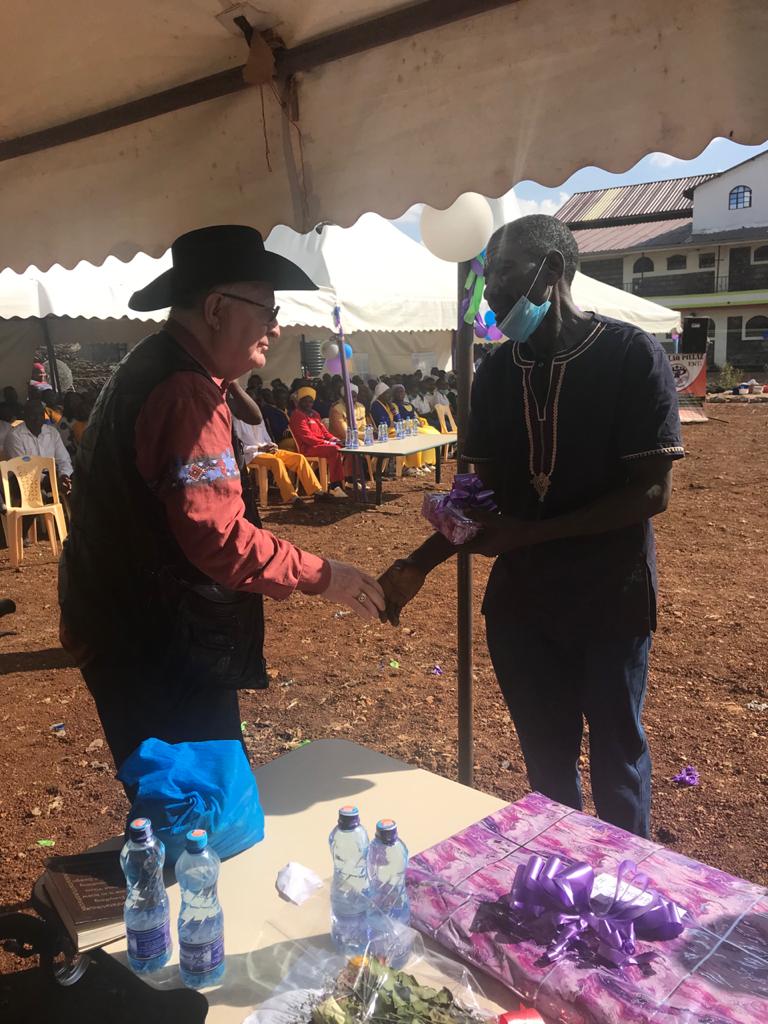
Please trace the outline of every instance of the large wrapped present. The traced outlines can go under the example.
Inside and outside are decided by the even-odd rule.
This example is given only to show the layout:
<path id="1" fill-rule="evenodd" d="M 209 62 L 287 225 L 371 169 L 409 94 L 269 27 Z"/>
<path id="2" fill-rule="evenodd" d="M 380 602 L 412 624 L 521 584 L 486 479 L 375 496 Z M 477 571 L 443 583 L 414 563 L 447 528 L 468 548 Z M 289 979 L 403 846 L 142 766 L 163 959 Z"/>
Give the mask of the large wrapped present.
<path id="1" fill-rule="evenodd" d="M 492 975 L 537 1009 L 547 1021 L 582 1024 L 768 1024 L 768 890 L 685 857 L 533 793 L 411 859 L 408 880 L 414 926 L 454 954 Z M 578 887 L 590 868 L 598 897 L 585 903 Z M 634 884 L 621 887 L 631 862 Z M 624 898 L 610 897 L 614 884 Z"/>

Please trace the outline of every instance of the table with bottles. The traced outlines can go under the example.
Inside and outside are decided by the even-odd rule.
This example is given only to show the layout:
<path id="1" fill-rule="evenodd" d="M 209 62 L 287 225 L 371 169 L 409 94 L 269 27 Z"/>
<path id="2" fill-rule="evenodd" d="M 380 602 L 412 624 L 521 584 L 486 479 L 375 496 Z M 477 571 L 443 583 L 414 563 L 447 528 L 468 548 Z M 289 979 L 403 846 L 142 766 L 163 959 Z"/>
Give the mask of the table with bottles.
<path id="1" fill-rule="evenodd" d="M 501 800 L 346 741 L 324 740 L 307 745 L 257 769 L 256 774 L 267 824 L 263 842 L 222 863 L 217 887 L 224 918 L 225 974 L 218 985 L 202 992 L 208 1003 L 207 1024 L 241 1024 L 252 1008 L 270 997 L 299 957 L 316 957 L 332 950 L 330 882 L 332 871 L 329 834 L 338 821 L 340 806 L 353 804 L 372 839 L 378 823 L 395 818 L 399 834 L 413 855 L 504 806 Z M 325 880 L 325 886 L 300 907 L 288 902 L 276 891 L 276 875 L 290 861 L 298 861 Z M 183 985 L 178 968 L 178 939 L 174 927 L 179 911 L 179 885 L 168 886 L 174 948 L 168 965 L 153 975 L 140 975 L 145 983 L 161 990 Z M 122 940 L 105 947 L 104 952 L 128 966 L 126 942 Z M 502 1009 L 505 990 L 492 984 L 485 992 Z"/>
<path id="2" fill-rule="evenodd" d="M 457 443 L 457 433 L 423 434 L 418 432 L 418 424 L 416 420 L 396 421 L 396 437 L 390 438 L 386 425 L 381 425 L 377 431 L 368 425 L 363 442 L 358 439 L 356 431 L 350 430 L 347 437 L 347 442 L 341 449 L 343 454 L 375 459 L 374 476 L 376 488 L 376 504 L 382 504 L 382 476 L 385 463 L 388 459 L 405 457 L 424 451 L 434 450 L 436 458 L 435 471 L 435 480 L 438 485 L 441 481 L 441 468 L 443 449 Z"/>

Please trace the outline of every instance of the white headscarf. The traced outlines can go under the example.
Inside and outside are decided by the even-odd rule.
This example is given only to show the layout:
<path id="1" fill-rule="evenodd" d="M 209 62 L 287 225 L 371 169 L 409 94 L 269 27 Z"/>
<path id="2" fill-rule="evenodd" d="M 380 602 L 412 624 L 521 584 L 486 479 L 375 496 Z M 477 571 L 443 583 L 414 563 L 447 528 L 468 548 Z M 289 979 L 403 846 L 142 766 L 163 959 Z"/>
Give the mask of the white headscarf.
<path id="1" fill-rule="evenodd" d="M 373 398 L 377 399 L 385 392 L 390 390 L 390 386 L 383 381 L 380 381 L 376 386 L 373 394 Z"/>

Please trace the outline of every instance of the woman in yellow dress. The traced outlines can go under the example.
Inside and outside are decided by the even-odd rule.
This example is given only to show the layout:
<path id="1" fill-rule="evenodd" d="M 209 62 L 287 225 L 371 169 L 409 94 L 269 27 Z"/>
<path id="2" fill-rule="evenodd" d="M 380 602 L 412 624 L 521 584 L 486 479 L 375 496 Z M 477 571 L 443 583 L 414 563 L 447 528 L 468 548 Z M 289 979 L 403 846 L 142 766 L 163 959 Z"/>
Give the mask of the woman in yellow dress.
<path id="1" fill-rule="evenodd" d="M 331 406 L 329 421 L 329 428 L 332 433 L 343 442 L 347 442 L 348 421 L 347 406 L 343 395 Z M 354 384 L 350 384 L 354 404 L 355 422 L 360 442 L 364 441 L 365 431 L 367 424 L 367 415 L 364 405 L 358 401 L 358 387 Z"/>
<path id="2" fill-rule="evenodd" d="M 418 434 L 426 435 L 433 434 L 438 436 L 440 432 L 433 427 L 421 416 L 416 412 L 414 407 L 408 400 L 405 387 L 401 384 L 394 384 L 391 389 L 393 406 L 397 411 L 400 419 L 404 420 L 411 419 L 416 419 L 419 425 Z M 436 460 L 435 450 L 431 449 L 420 453 L 422 472 L 431 472 L 434 468 Z"/>
<path id="3" fill-rule="evenodd" d="M 403 418 L 398 407 L 393 401 L 393 389 L 381 380 L 374 390 L 374 399 L 371 406 L 371 416 L 374 422 L 376 431 L 382 423 L 386 426 L 390 437 L 396 437 L 395 423 Z M 403 472 L 403 476 L 413 476 L 425 474 L 431 471 L 426 465 L 430 455 L 434 463 L 434 452 L 418 452 L 405 457 L 405 468 Z"/>

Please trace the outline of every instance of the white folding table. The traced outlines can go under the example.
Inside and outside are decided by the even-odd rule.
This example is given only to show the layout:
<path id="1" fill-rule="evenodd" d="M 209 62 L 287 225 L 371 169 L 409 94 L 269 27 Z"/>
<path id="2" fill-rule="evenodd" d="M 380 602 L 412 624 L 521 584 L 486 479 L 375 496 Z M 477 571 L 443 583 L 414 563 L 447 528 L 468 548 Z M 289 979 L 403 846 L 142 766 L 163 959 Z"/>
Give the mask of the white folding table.
<path id="1" fill-rule="evenodd" d="M 275 888 L 277 872 L 289 861 L 299 861 L 327 881 L 332 871 L 327 837 L 336 822 L 338 807 L 346 803 L 356 803 L 370 835 L 380 817 L 393 817 L 412 854 L 421 851 L 504 806 L 501 800 L 349 742 L 337 740 L 319 740 L 260 767 L 255 773 L 266 818 L 266 835 L 262 843 L 223 863 L 218 889 L 224 915 L 227 970 L 222 986 L 202 992 L 209 1004 L 206 1024 L 240 1024 L 255 1005 L 267 999 L 285 976 L 287 966 L 302 948 L 330 949 L 327 887 L 299 908 L 283 899 Z M 491 1008 L 499 1012 L 515 1003 L 513 994 L 486 977 L 481 980 Z M 174 940 L 174 953 L 170 964 L 149 984 L 164 989 L 182 986 L 178 971 L 178 943 Z M 103 948 L 105 952 L 127 965 L 124 939 Z M 179 906 L 178 887 L 169 887 L 173 932 Z"/>
<path id="2" fill-rule="evenodd" d="M 404 457 L 420 452 L 434 449 L 436 454 L 435 479 L 439 485 L 441 478 L 442 449 L 457 443 L 458 434 L 452 432 L 444 434 L 423 434 L 366 445 L 355 447 L 344 447 L 340 449 L 342 453 L 362 457 L 370 457 L 376 460 L 374 475 L 376 486 L 376 504 L 381 504 L 382 496 L 382 473 L 385 459 Z"/>

